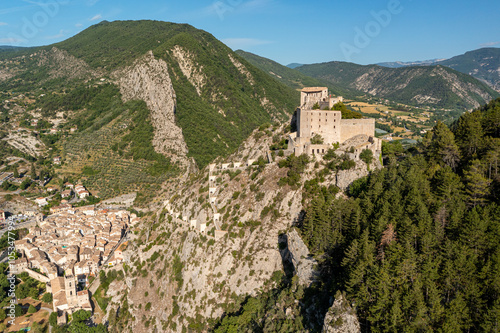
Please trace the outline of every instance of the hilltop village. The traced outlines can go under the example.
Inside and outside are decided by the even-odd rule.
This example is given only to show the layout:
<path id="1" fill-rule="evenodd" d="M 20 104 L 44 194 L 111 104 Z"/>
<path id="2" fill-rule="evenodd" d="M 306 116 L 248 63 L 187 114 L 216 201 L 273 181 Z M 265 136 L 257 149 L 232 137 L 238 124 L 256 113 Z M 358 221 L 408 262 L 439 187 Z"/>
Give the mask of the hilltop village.
<path id="1" fill-rule="evenodd" d="M 47 284 L 47 292 L 52 292 L 54 309 L 58 311 L 59 321 L 65 322 L 66 314 L 70 314 L 80 309 L 92 310 L 90 303 L 89 292 L 85 288 L 89 286 L 90 279 L 97 276 L 100 269 L 104 266 L 108 267 L 117 265 L 123 261 L 123 251 L 126 247 L 125 237 L 131 225 L 138 222 L 137 216 L 124 210 L 117 210 L 97 209 L 93 206 L 73 208 L 69 205 L 56 213 L 37 223 L 24 238 L 15 242 L 16 248 L 23 256 L 10 264 L 10 271 L 15 274 L 26 272 L 32 277 Z"/>

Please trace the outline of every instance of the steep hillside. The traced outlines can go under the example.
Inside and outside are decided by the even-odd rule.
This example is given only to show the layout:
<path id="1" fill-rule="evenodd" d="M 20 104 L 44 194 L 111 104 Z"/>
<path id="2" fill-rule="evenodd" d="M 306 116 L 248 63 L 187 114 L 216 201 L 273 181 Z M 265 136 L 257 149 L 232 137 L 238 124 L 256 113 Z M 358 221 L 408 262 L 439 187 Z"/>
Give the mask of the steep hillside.
<path id="1" fill-rule="evenodd" d="M 297 70 L 307 75 L 339 85 L 344 85 L 350 88 L 376 96 L 415 106 L 430 106 L 447 109 L 469 109 L 477 107 L 500 95 L 485 84 L 472 77 L 443 66 L 428 66 L 393 68 L 382 67 L 375 65 L 364 66 L 343 62 L 330 62 L 318 64 L 306 65 L 297 68 Z"/>
<path id="2" fill-rule="evenodd" d="M 126 253 L 126 265 L 117 268 L 124 278 L 114 281 L 103 297 L 110 299 L 106 311 L 112 332 L 119 332 L 124 326 L 136 332 L 182 332 L 189 329 L 195 332 L 202 332 L 220 325 L 219 318 L 237 313 L 241 306 L 255 309 L 256 303 L 247 299 L 270 293 L 269 306 L 275 314 L 266 319 L 256 317 L 253 330 L 269 332 L 295 332 L 296 327 L 320 329 L 323 325 L 323 319 L 330 304 L 327 296 L 321 299 L 322 305 L 315 304 L 306 292 L 315 278 L 314 268 L 317 261 L 308 255 L 308 250 L 291 224 L 300 218 L 302 207 L 311 201 L 317 191 L 342 196 L 336 185 L 355 175 L 359 177 L 369 174 L 367 164 L 350 160 L 348 168 L 343 167 L 342 155 L 336 157 L 331 153 L 328 159 L 286 156 L 277 143 L 284 142 L 288 133 L 286 124 L 279 126 L 261 126 L 239 148 L 237 152 L 225 159 L 218 159 L 215 164 L 201 170 L 182 182 L 167 182 L 163 209 L 145 218 L 143 224 L 136 226 L 131 244 Z M 377 158 L 370 165 L 371 170 L 381 168 Z M 272 160 L 269 164 L 265 153 L 273 148 Z M 279 304 L 273 301 L 277 295 L 283 295 Z M 206 225 L 205 234 L 199 233 Z M 295 300 L 304 296 L 300 303 Z"/>
<path id="3" fill-rule="evenodd" d="M 456 56 L 446 60 L 436 62 L 435 64 L 446 66 L 470 75 L 487 83 L 498 92 L 500 92 L 500 48 L 483 48 L 476 50 L 467 52 L 462 55 Z"/>
<path id="4" fill-rule="evenodd" d="M 218 156 L 226 156 L 235 150 L 254 129 L 263 124 L 288 119 L 296 105 L 298 93 L 270 77 L 233 52 L 210 34 L 188 25 L 154 21 L 119 21 L 100 23 L 65 41 L 45 47 L 0 52 L 0 86 L 4 99 L 24 95 L 30 101 L 17 105 L 16 119 L 29 121 L 42 118 L 55 126 L 57 132 L 66 133 L 72 128 L 77 130 L 73 135 L 58 135 L 51 138 L 49 157 L 60 154 L 64 157 L 62 171 L 68 176 L 77 176 L 85 166 L 97 171 L 91 177 L 103 190 L 116 189 L 120 193 L 138 178 L 122 175 L 122 186 L 102 186 L 106 175 L 122 173 L 112 165 L 121 165 L 121 161 L 160 161 L 159 153 L 172 162 L 181 170 L 203 167 Z M 137 100 L 144 101 L 149 114 L 138 113 L 136 117 L 123 111 Z M 141 118 L 152 130 L 139 131 L 133 120 Z M 83 144 L 82 139 L 88 140 L 96 130 L 102 130 L 100 142 L 87 141 Z M 155 150 L 139 152 L 139 140 L 143 146 L 149 145 Z M 103 157 L 110 154 L 115 156 L 104 161 Z M 158 167 L 149 174 L 160 172 Z M 138 170 L 146 167 L 137 165 Z"/>

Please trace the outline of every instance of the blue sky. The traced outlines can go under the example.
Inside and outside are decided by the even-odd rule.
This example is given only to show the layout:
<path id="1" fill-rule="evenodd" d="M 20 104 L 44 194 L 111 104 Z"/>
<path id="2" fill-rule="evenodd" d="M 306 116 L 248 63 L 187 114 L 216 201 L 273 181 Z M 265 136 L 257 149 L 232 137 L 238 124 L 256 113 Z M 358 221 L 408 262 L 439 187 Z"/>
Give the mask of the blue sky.
<path id="1" fill-rule="evenodd" d="M 421 0 L 332 0 L 328 1 L 268 0 L 210 0 L 206 1 L 182 0 L 143 0 L 139 1 L 123 0 L 2 0 L 0 4 L 0 45 L 34 46 L 51 44 L 68 38 L 88 27 L 101 21 L 149 19 L 191 24 L 195 27 L 209 32 L 232 48 L 245 50 L 287 64 L 292 62 L 309 63 L 332 61 L 349 61 L 362 64 L 401 60 L 405 61 L 452 57 L 477 48 L 488 46 L 500 47 L 500 25 L 498 21 L 500 0 L 443 0 L 439 1 Z"/>

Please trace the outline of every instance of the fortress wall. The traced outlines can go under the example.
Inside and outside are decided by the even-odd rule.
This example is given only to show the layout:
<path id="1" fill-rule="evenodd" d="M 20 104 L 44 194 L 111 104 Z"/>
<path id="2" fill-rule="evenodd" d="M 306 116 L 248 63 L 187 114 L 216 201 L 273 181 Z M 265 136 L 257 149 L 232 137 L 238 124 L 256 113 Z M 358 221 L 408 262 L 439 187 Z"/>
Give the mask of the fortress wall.
<path id="1" fill-rule="evenodd" d="M 374 136 L 375 128 L 375 119 L 341 119 L 341 130 L 340 141 L 341 143 L 352 137 L 360 134 L 364 134 L 368 136 Z"/>
<path id="2" fill-rule="evenodd" d="M 47 277 L 39 273 L 28 268 L 27 267 L 24 271 L 28 273 L 29 276 L 39 281 L 46 283 L 50 282 L 50 279 Z"/>
<path id="3" fill-rule="evenodd" d="M 297 125 L 298 131 L 297 137 L 306 138 L 314 137 L 314 134 L 320 134 L 326 143 L 330 143 L 339 142 L 341 130 L 340 131 L 341 123 L 341 111 L 315 110 L 306 110 L 298 109 Z"/>

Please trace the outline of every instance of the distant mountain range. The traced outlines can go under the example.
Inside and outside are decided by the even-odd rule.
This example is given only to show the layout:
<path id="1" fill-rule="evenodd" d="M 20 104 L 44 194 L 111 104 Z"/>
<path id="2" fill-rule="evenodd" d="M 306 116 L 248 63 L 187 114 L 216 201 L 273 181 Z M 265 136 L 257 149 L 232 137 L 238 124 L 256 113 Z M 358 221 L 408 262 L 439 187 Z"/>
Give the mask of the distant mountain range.
<path id="1" fill-rule="evenodd" d="M 24 47 L 15 46 L 5 45 L 0 45 L 0 52 L 11 51 L 15 51 L 23 49 L 27 49 Z"/>
<path id="2" fill-rule="evenodd" d="M 488 102 L 492 99 L 497 98 L 500 94 L 484 83 L 473 77 L 445 66 L 418 66 L 395 68 L 390 68 L 373 65 L 364 66 L 345 62 L 330 62 L 320 64 L 306 65 L 296 68 L 303 74 L 375 96 L 410 105 L 423 106 L 431 106 L 446 109 L 472 109 Z"/>
<path id="3" fill-rule="evenodd" d="M 294 69 L 279 64 L 271 60 L 243 51 L 237 51 L 237 53 L 251 63 L 294 89 L 298 89 L 304 86 L 314 84 L 326 86 L 334 93 L 350 98 L 367 94 L 410 105 L 419 106 L 429 106 L 446 109 L 471 109 L 486 103 L 500 95 L 488 85 L 471 76 L 442 65 L 432 66 L 408 66 L 396 68 L 390 68 L 377 65 L 364 66 L 345 62 L 332 62 L 299 66 Z M 312 77 L 316 81 L 311 81 Z"/>
<path id="4" fill-rule="evenodd" d="M 433 59 L 431 60 L 418 61 L 402 62 L 403 61 L 387 62 L 378 63 L 376 64 L 383 67 L 396 68 L 411 66 L 432 65 L 439 61 L 442 61 L 446 59 Z"/>
<path id="5" fill-rule="evenodd" d="M 500 92 L 500 48 L 482 48 L 477 50 L 467 52 L 464 54 L 447 59 L 438 59 L 422 61 L 406 62 L 402 62 L 398 61 L 394 62 L 387 62 L 376 64 L 384 67 L 397 68 L 401 67 L 427 65 L 441 65 L 449 67 L 466 74 L 468 74 L 476 78 L 485 82 L 498 92 Z"/>

